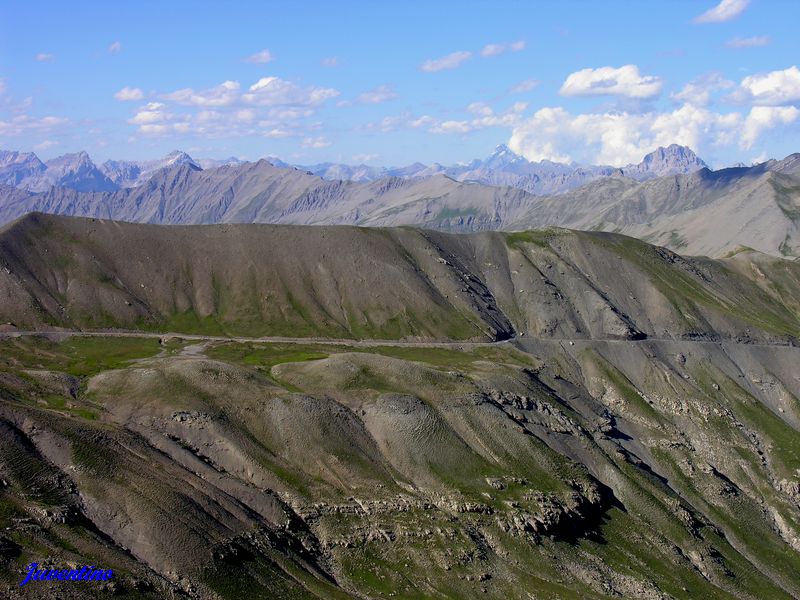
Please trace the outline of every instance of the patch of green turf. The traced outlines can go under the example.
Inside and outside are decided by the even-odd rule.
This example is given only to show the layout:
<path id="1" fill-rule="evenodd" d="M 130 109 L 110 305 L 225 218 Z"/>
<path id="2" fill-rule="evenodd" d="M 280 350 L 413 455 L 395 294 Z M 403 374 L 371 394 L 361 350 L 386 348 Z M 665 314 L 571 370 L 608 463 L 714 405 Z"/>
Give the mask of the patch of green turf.
<path id="1" fill-rule="evenodd" d="M 0 366 L 16 369 L 45 369 L 63 372 L 80 377 L 90 376 L 106 370 L 128 367 L 132 360 L 154 356 L 160 352 L 158 339 L 129 337 L 90 337 L 74 336 L 60 342 L 54 342 L 42 337 L 27 336 L 0 340 Z"/>

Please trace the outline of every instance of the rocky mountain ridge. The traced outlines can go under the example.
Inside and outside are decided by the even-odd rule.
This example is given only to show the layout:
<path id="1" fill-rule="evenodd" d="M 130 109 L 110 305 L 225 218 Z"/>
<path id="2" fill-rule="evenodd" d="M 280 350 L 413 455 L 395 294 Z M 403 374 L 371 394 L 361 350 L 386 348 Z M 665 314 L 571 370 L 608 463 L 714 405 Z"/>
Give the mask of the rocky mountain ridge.
<path id="1" fill-rule="evenodd" d="M 542 195 L 568 191 L 601 177 L 623 175 L 639 180 L 675 173 L 688 173 L 706 166 L 689 148 L 675 145 L 658 149 L 644 157 L 641 163 L 617 169 L 612 167 L 572 165 L 543 161 L 534 164 L 500 144 L 486 160 L 475 160 L 466 165 L 443 166 L 437 163 L 427 166 L 417 162 L 406 167 L 392 168 L 328 163 L 306 166 L 288 164 L 276 158 L 267 159 L 273 166 L 300 169 L 330 180 L 367 182 L 390 177 L 413 178 L 441 174 L 460 181 L 475 181 L 490 185 L 506 185 L 519 188 L 533 194 Z M 196 160 L 183 151 L 175 150 L 161 159 L 145 161 L 127 161 L 109 160 L 97 167 L 85 152 L 64 155 L 43 163 L 34 154 L 0 151 L 0 183 L 38 192 L 53 186 L 70 188 L 80 191 L 110 191 L 143 185 L 158 172 L 182 164 L 190 164 L 207 170 L 229 165 L 241 165 L 245 162 L 233 157 L 223 160 L 210 159 Z"/>
<path id="2" fill-rule="evenodd" d="M 57 186 L 39 194 L 12 187 L 0 188 L 0 224 L 33 212 L 95 217 L 145 223 L 176 224 L 232 223 L 339 224 L 370 226 L 414 225 L 439 230 L 457 232 L 493 230 L 512 231 L 554 226 L 576 229 L 623 232 L 689 254 L 721 256 L 745 247 L 788 258 L 800 255 L 800 162 L 795 154 L 782 160 L 716 171 L 705 168 L 693 172 L 650 178 L 641 182 L 620 173 L 610 177 L 602 177 L 572 191 L 554 196 L 536 196 L 511 185 L 491 186 L 471 181 L 460 181 L 441 173 L 425 177 L 392 177 L 362 182 L 323 179 L 301 169 L 277 167 L 265 160 L 204 170 L 189 160 L 156 170 L 145 184 L 112 192 L 82 192 Z M 649 162 L 654 169 L 663 169 L 664 162 L 657 155 Z"/>

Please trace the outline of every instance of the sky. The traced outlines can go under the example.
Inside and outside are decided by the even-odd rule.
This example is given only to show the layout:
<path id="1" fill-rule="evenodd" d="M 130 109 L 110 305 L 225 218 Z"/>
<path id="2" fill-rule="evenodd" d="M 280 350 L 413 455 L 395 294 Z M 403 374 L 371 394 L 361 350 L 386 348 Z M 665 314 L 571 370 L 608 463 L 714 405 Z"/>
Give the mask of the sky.
<path id="1" fill-rule="evenodd" d="M 341 162 L 391 166 L 415 162 L 453 164 L 488 155 L 502 142 L 529 159 L 619 166 L 637 161 L 654 148 L 672 143 L 688 145 L 714 167 L 759 161 L 800 151 L 800 2 L 793 0 L 702 0 L 502 2 L 439 1 L 305 2 L 0 2 L 0 148 L 36 152 L 42 159 L 86 149 L 94 160 L 156 158 L 178 148 L 197 158 L 239 157 L 248 161 L 272 155 L 293 163 Z"/>

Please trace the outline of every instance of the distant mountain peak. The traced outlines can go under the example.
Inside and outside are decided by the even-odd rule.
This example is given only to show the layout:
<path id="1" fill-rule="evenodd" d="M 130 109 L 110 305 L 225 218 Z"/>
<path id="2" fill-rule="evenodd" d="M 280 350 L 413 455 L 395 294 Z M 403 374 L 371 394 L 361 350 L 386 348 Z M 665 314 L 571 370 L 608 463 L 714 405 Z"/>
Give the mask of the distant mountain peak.
<path id="1" fill-rule="evenodd" d="M 527 159 L 511 150 L 506 144 L 501 144 L 496 146 L 492 154 L 483 162 L 483 166 L 494 169 L 501 168 L 508 165 L 519 164 L 526 164 L 528 163 Z"/>
<path id="2" fill-rule="evenodd" d="M 622 171 L 627 176 L 640 180 L 670 175 L 691 173 L 709 167 L 690 147 L 676 144 L 671 144 L 665 147 L 661 146 L 645 155 L 639 164 L 633 164 L 623 167 Z"/>
<path id="3" fill-rule="evenodd" d="M 196 164 L 196 162 L 190 155 L 185 152 L 181 150 L 174 150 L 165 156 L 162 160 L 170 164 L 189 162 Z"/>

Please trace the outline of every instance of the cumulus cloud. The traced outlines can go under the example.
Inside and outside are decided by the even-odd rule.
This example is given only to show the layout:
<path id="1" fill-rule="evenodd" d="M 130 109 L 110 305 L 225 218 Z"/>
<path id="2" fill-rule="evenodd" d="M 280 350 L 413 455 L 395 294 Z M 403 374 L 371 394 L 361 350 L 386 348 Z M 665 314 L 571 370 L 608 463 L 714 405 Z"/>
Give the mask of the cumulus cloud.
<path id="1" fill-rule="evenodd" d="M 532 79 L 527 79 L 511 87 L 509 91 L 514 94 L 520 93 L 524 93 L 532 90 L 539 85 L 539 81 Z"/>
<path id="2" fill-rule="evenodd" d="M 725 45 L 729 48 L 736 48 L 734 49 L 759 47 L 770 45 L 770 40 L 769 36 L 755 36 L 753 37 L 743 38 L 739 37 L 728 40 Z"/>
<path id="3" fill-rule="evenodd" d="M 121 42 L 117 41 L 112 42 L 107 49 L 108 54 L 116 54 L 120 52 L 121 50 Z"/>
<path id="4" fill-rule="evenodd" d="M 132 124 L 141 125 L 145 125 L 167 121 L 171 119 L 173 115 L 167 112 L 165 104 L 157 102 L 150 102 L 139 108 L 133 117 L 128 121 Z"/>
<path id="5" fill-rule="evenodd" d="M 16 136 L 31 132 L 46 133 L 60 129 L 69 124 L 69 119 L 53 116 L 37 117 L 33 117 L 23 114 L 17 115 L 6 120 L 0 119 L 0 136 Z"/>
<path id="6" fill-rule="evenodd" d="M 420 70 L 427 72 L 435 72 L 450 69 L 455 69 L 472 57 L 472 53 L 468 51 L 457 51 L 437 59 L 429 59 L 422 63 Z"/>
<path id="7" fill-rule="evenodd" d="M 640 99 L 651 98 L 659 94 L 664 82 L 658 77 L 641 75 L 637 66 L 630 64 L 617 68 L 612 67 L 590 68 L 583 69 L 569 75 L 560 89 L 560 94 L 566 96 L 588 96 L 609 95 Z"/>
<path id="8" fill-rule="evenodd" d="M 689 82 L 678 92 L 671 94 L 671 98 L 676 101 L 683 103 L 688 103 L 698 106 L 705 106 L 711 103 L 712 93 L 722 90 L 729 89 L 735 86 L 735 83 L 724 78 L 721 73 L 716 72 L 712 72 L 701 76 Z"/>
<path id="9" fill-rule="evenodd" d="M 243 59 L 243 62 L 251 64 L 265 64 L 273 61 L 274 57 L 268 49 L 264 49 L 256 53 L 248 56 Z"/>
<path id="10" fill-rule="evenodd" d="M 372 90 L 370 90 L 359 95 L 356 100 L 362 104 L 378 104 L 397 98 L 398 96 L 393 87 L 388 85 L 381 85 Z"/>
<path id="11" fill-rule="evenodd" d="M 286 105 L 302 105 L 315 106 L 339 95 L 338 91 L 332 88 L 314 87 L 301 87 L 289 81 L 272 76 L 260 79 L 249 88 L 248 92 L 242 95 L 242 99 L 246 102 L 263 106 Z"/>
<path id="12" fill-rule="evenodd" d="M 55 59 L 55 55 L 48 53 L 37 53 L 34 58 L 37 62 L 53 62 Z"/>
<path id="13" fill-rule="evenodd" d="M 241 87 L 238 81 L 226 81 L 215 87 L 203 90 L 196 90 L 192 88 L 185 88 L 163 95 L 164 99 L 183 105 L 190 105 L 204 107 L 219 107 L 246 104 L 262 106 L 297 105 L 316 106 L 328 99 L 338 96 L 340 92 L 331 88 L 313 87 L 301 87 L 292 82 L 273 76 L 261 78 L 244 92 L 239 91 Z"/>
<path id="14" fill-rule="evenodd" d="M 376 160 L 380 156 L 377 154 L 372 154 L 367 153 L 363 154 L 357 154 L 352 156 L 352 160 L 357 163 L 364 163 Z"/>
<path id="15" fill-rule="evenodd" d="M 165 99 L 173 101 L 179 104 L 202 106 L 226 106 L 234 103 L 239 97 L 238 91 L 241 85 L 237 82 L 228 80 L 219 85 L 209 89 L 196 91 L 192 88 L 185 88 L 174 91 L 165 95 Z"/>
<path id="16" fill-rule="evenodd" d="M 800 116 L 800 110 L 793 106 L 783 106 L 779 107 L 771 106 L 757 106 L 752 108 L 745 120 L 740 142 L 740 146 L 747 149 L 751 148 L 763 132 L 774 128 L 780 125 L 788 125 L 798 120 Z"/>
<path id="17" fill-rule="evenodd" d="M 526 44 L 524 40 L 520 40 L 512 43 L 499 43 L 486 45 L 481 51 L 481 55 L 484 57 L 488 57 L 497 56 L 509 51 L 516 52 L 523 50 L 525 48 Z"/>
<path id="18" fill-rule="evenodd" d="M 700 106 L 685 104 L 670 112 L 654 112 L 642 113 L 614 112 L 579 114 L 572 114 L 560 107 L 549 107 L 538 110 L 530 118 L 520 121 L 514 128 L 508 145 L 511 149 L 534 161 L 545 159 L 567 162 L 573 161 L 620 166 L 641 160 L 642 156 L 657 147 L 676 143 L 689 146 L 698 151 L 713 147 L 722 147 L 737 143 L 742 149 L 749 149 L 764 132 L 780 124 L 793 122 L 797 117 L 794 107 L 763 111 L 754 108 L 747 117 L 737 112 L 719 113 Z"/>
<path id="19" fill-rule="evenodd" d="M 306 87 L 275 77 L 264 77 L 244 89 L 238 81 L 229 80 L 208 89 L 185 88 L 157 95 L 158 100 L 139 106 L 128 122 L 138 127 L 138 133 L 151 136 L 178 134 L 195 135 L 210 138 L 224 137 L 263 136 L 273 138 L 308 135 L 316 127 L 303 121 L 312 116 L 321 104 L 340 93 L 335 89 L 312 86 Z M 124 88 L 114 96 L 121 100 L 143 99 L 144 95 L 138 88 Z"/>
<path id="20" fill-rule="evenodd" d="M 337 57 L 327 57 L 322 59 L 320 63 L 322 67 L 331 68 L 337 67 L 339 65 L 339 61 Z"/>
<path id="21" fill-rule="evenodd" d="M 796 65 L 786 69 L 748 76 L 741 81 L 740 86 L 734 95 L 735 99 L 744 102 L 750 102 L 757 105 L 780 105 L 800 101 L 800 70 Z"/>
<path id="22" fill-rule="evenodd" d="M 432 122 L 429 132 L 440 134 L 466 134 L 478 130 L 493 127 L 512 127 L 520 123 L 522 114 L 527 108 L 527 103 L 521 102 L 516 103 L 506 110 L 497 114 L 487 103 L 477 102 L 468 105 L 467 109 L 474 117 L 470 119 L 460 120 L 448 120 L 438 123 Z"/>
<path id="23" fill-rule="evenodd" d="M 722 22 L 728 21 L 734 19 L 742 13 L 749 3 L 749 0 L 722 0 L 718 4 L 700 15 L 694 18 L 692 22 L 696 24 L 700 24 Z"/>
<path id="24" fill-rule="evenodd" d="M 140 88 L 125 87 L 120 90 L 114 94 L 114 98 L 120 101 L 136 101 L 144 99 L 144 94 Z"/>
<path id="25" fill-rule="evenodd" d="M 331 145 L 331 143 L 328 139 L 323 136 L 317 137 L 308 137 L 303 140 L 302 145 L 305 148 L 318 149 L 325 148 Z"/>

